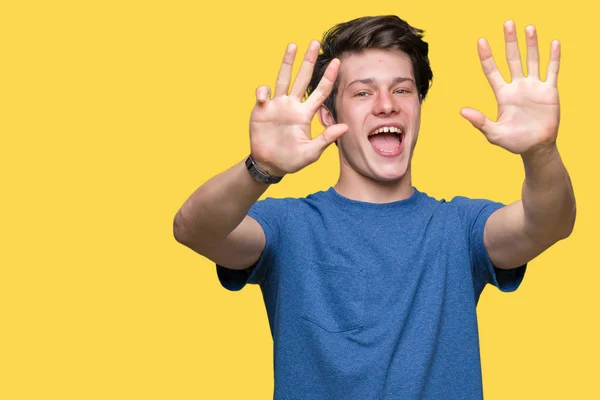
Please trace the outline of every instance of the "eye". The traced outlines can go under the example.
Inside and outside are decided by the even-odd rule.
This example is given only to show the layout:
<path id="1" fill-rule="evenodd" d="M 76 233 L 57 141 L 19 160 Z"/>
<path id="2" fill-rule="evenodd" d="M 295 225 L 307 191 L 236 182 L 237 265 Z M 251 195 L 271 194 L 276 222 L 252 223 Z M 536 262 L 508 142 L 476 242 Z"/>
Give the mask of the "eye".
<path id="1" fill-rule="evenodd" d="M 396 89 L 394 92 L 394 93 L 399 94 L 405 94 L 409 93 L 409 91 L 405 89 Z"/>
<path id="2" fill-rule="evenodd" d="M 369 96 L 369 93 L 365 91 L 362 91 L 358 92 L 353 96 L 358 97 L 365 97 Z"/>

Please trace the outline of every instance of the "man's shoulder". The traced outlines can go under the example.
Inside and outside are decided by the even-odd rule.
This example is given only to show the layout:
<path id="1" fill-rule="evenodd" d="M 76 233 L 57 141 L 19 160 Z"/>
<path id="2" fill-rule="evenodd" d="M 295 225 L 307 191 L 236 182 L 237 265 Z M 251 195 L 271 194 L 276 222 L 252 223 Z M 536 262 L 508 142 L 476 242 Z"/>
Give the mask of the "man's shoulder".
<path id="1" fill-rule="evenodd" d="M 269 207 L 280 207 L 285 206 L 290 207 L 306 205 L 307 204 L 328 202 L 327 201 L 328 196 L 331 189 L 328 190 L 315 192 L 307 195 L 303 197 L 268 197 L 258 200 L 254 205 L 261 205 Z"/>
<path id="2" fill-rule="evenodd" d="M 442 205 L 448 208 L 479 207 L 491 204 L 503 204 L 496 201 L 481 197 L 470 195 L 454 195 L 446 196 L 434 197 L 422 192 L 421 197 L 426 200 L 421 203 L 432 205 Z"/>
<path id="3" fill-rule="evenodd" d="M 327 198 L 328 196 L 327 191 L 321 191 L 306 195 L 305 197 L 268 197 L 261 199 L 254 203 L 250 210 L 249 216 L 253 216 L 268 215 L 272 217 L 276 215 L 305 215 L 307 211 L 311 210 L 320 209 L 330 206 L 330 203 Z"/>
<path id="4" fill-rule="evenodd" d="M 476 217 L 484 210 L 493 211 L 504 206 L 503 203 L 485 198 L 466 195 L 455 195 L 446 197 L 442 196 L 437 198 L 421 192 L 422 201 L 421 199 L 420 204 L 422 210 L 433 210 L 434 213 L 448 216 L 451 215 L 458 215 L 462 219 L 466 217 L 468 219 Z"/>

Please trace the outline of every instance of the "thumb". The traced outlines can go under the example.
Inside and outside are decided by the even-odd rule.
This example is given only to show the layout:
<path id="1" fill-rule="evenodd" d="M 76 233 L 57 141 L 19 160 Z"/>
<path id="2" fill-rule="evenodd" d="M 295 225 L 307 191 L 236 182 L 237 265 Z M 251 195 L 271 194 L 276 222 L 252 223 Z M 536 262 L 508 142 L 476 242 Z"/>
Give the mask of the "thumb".
<path id="1" fill-rule="evenodd" d="M 484 114 L 477 110 L 470 108 L 462 108 L 460 112 L 461 115 L 470 122 L 473 126 L 479 130 L 487 137 L 493 133 L 494 129 L 494 123 L 486 117 Z"/>
<path id="2" fill-rule="evenodd" d="M 267 86 L 259 86 L 256 90 L 256 97 L 257 103 L 262 104 L 266 103 L 270 98 L 271 87 Z"/>
<path id="3" fill-rule="evenodd" d="M 348 131 L 348 126 L 345 124 L 336 124 L 329 127 L 325 130 L 318 136 L 312 140 L 311 145 L 312 145 L 312 149 L 319 157 L 325 149 L 334 142 L 345 133 Z"/>

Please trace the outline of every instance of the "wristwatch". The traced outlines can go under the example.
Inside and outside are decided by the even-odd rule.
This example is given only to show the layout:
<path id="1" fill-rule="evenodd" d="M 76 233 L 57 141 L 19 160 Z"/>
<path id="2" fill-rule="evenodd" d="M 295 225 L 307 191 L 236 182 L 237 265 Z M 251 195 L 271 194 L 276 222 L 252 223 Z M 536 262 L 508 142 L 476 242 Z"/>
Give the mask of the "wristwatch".
<path id="1" fill-rule="evenodd" d="M 254 179 L 259 182 L 267 184 L 273 184 L 277 183 L 281 181 L 282 177 L 273 176 L 262 170 L 258 166 L 255 162 L 251 155 L 249 155 L 245 162 L 246 167 Z"/>

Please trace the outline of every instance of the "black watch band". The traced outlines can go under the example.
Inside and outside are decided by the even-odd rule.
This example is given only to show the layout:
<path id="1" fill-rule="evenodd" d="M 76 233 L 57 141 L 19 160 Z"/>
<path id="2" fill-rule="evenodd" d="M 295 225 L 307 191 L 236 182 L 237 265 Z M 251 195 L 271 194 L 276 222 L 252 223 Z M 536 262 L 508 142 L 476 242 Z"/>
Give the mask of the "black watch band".
<path id="1" fill-rule="evenodd" d="M 273 184 L 277 183 L 281 181 L 282 177 L 271 176 L 266 172 L 260 169 L 253 159 L 251 155 L 249 155 L 245 162 L 246 167 L 254 179 L 259 182 L 267 184 Z"/>

